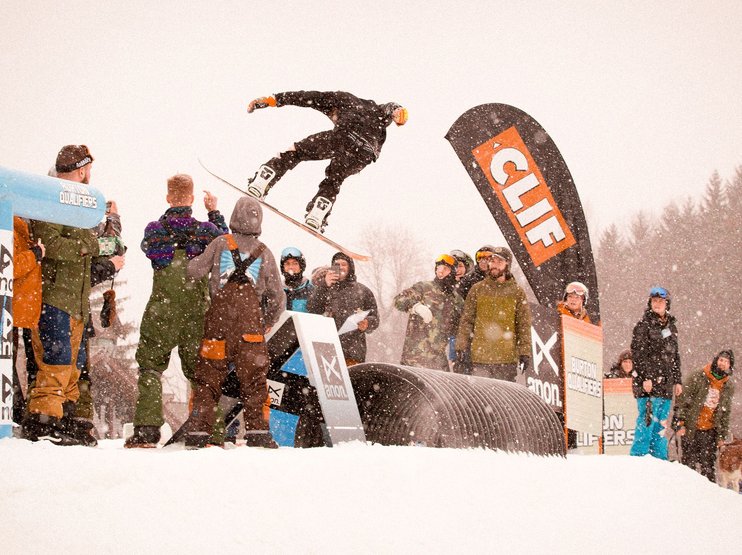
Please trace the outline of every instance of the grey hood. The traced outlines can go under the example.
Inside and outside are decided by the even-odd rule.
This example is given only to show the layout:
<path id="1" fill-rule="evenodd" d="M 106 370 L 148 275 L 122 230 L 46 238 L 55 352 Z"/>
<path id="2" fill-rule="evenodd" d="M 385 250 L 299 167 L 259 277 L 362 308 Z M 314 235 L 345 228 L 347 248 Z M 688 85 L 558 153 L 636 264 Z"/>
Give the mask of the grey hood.
<path id="1" fill-rule="evenodd" d="M 237 201 L 232 213 L 229 226 L 232 232 L 247 235 L 254 235 L 259 236 L 262 230 L 261 228 L 263 215 L 262 211 L 262 207 L 257 199 L 249 196 L 244 196 Z"/>

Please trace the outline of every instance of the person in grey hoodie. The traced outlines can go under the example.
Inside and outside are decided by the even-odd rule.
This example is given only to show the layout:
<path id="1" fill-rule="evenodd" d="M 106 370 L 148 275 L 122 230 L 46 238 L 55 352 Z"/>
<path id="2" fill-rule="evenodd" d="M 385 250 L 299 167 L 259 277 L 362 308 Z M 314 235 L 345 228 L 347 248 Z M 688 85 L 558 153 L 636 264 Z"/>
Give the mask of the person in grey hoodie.
<path id="1" fill-rule="evenodd" d="M 197 448 L 206 446 L 215 422 L 217 404 L 221 394 L 221 385 L 227 374 L 229 365 L 233 365 L 240 383 L 240 395 L 246 432 L 245 441 L 248 446 L 276 448 L 276 444 L 273 439 L 263 410 L 268 396 L 266 378 L 270 363 L 265 338 L 285 308 L 285 296 L 277 263 L 271 252 L 259 239 L 262 221 L 262 208 L 256 198 L 244 197 L 237 202 L 230 220 L 231 234 L 216 238 L 202 254 L 189 262 L 188 275 L 197 280 L 208 275 L 211 304 L 204 319 L 204 335 L 199 352 L 194 381 L 193 408 L 186 440 L 186 447 Z"/>

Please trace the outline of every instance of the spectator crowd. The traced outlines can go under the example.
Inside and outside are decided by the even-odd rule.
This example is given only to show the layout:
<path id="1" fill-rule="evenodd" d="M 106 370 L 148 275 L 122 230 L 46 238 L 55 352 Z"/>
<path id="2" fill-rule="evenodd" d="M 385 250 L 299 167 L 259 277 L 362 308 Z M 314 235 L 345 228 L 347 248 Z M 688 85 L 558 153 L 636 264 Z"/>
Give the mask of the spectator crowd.
<path id="1" fill-rule="evenodd" d="M 133 433 L 125 442 L 127 449 L 157 446 L 163 419 L 162 377 L 175 347 L 192 391 L 185 445 L 193 449 L 235 440 L 225 428 L 219 402 L 222 382 L 231 370 L 239 377 L 246 445 L 276 448 L 268 423 L 266 378 L 270 362 L 265 338 L 284 310 L 319 314 L 332 318 L 339 329 L 352 320 L 353 330 L 338 336 L 347 366 L 366 361 L 366 336 L 379 327 L 379 312 L 373 291 L 358 281 L 353 259 L 341 252 L 307 275 L 307 261 L 298 247 L 284 247 L 278 260 L 260 239 L 262 218 L 261 202 L 249 196 L 238 199 L 227 225 L 214 195 L 206 191 L 203 201 L 209 219 L 202 222 L 193 217 L 194 185 L 191 176 L 180 174 L 169 177 L 164 193 L 169 209 L 145 227 L 141 248 L 153 267 L 153 288 L 142 319 L 136 357 L 139 370 Z M 125 264 L 125 247 L 121 240 L 121 221 L 115 201 L 107 203 L 105 220 L 94 230 L 14 218 L 14 354 L 21 343 L 26 351 L 28 388 L 24 396 L 16 379 L 14 417 L 25 439 L 49 440 L 59 445 L 95 445 L 91 380 L 87 360 L 90 338 L 97 334 L 90 315 L 90 288 L 112 279 Z M 513 253 L 504 246 L 482 245 L 472 257 L 458 249 L 438 255 L 431 265 L 430 279 L 413 284 L 394 296 L 394 308 L 409 315 L 400 364 L 513 382 L 531 364 L 531 313 L 525 292 L 512 275 Z M 718 450 L 728 439 L 733 390 L 734 353 L 731 348 L 721 348 L 704 368 L 690 373 L 683 384 L 677 322 L 671 311 L 672 298 L 667 288 L 656 286 L 650 289 L 645 311 L 633 329 L 630 345 L 606 374 L 606 379 L 630 379 L 638 413 L 631 455 L 668 459 L 668 435 L 682 437 L 682 461 L 713 481 Z M 50 175 L 88 185 L 94 160 L 86 145 L 67 145 L 60 150 Z M 590 323 L 585 306 L 590 300 L 588 288 L 577 280 L 567 284 L 561 301 L 553 309 L 560 315 Z M 574 447 L 574 434 L 569 433 L 567 446 Z"/>

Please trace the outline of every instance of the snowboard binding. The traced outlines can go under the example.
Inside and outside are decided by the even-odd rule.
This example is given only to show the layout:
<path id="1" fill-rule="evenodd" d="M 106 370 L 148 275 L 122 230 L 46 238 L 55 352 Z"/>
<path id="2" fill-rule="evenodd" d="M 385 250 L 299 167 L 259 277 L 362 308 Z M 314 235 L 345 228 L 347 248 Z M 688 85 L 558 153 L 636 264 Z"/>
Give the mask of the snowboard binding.
<path id="1" fill-rule="evenodd" d="M 333 202 L 326 198 L 319 195 L 308 207 L 308 212 L 305 218 L 305 225 L 310 228 L 322 233 L 323 233 L 327 224 L 326 220 L 333 206 Z"/>
<path id="2" fill-rule="evenodd" d="M 262 165 L 253 177 L 248 179 L 247 190 L 248 194 L 256 198 L 261 199 L 266 196 L 276 175 L 275 170 L 266 165 Z"/>

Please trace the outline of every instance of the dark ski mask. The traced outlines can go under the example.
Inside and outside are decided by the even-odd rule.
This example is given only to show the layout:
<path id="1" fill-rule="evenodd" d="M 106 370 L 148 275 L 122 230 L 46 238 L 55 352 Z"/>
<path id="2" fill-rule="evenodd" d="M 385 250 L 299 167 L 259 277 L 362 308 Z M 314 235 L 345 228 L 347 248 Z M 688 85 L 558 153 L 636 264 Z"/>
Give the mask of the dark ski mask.
<path id="1" fill-rule="evenodd" d="M 302 283 L 303 279 L 303 273 L 288 273 L 281 271 L 284 278 L 284 281 L 287 287 L 294 288 Z"/>
<path id="2" fill-rule="evenodd" d="M 456 284 L 455 273 L 451 271 L 446 277 L 442 278 L 435 277 L 434 282 L 444 291 L 448 293 L 452 292 L 454 289 Z"/>

